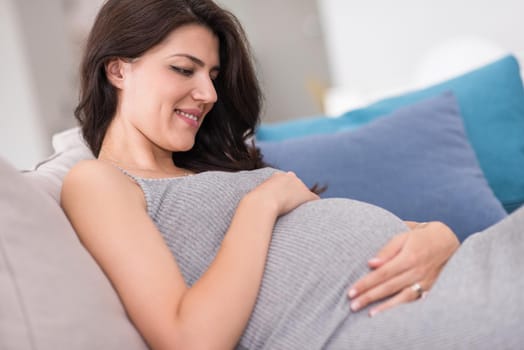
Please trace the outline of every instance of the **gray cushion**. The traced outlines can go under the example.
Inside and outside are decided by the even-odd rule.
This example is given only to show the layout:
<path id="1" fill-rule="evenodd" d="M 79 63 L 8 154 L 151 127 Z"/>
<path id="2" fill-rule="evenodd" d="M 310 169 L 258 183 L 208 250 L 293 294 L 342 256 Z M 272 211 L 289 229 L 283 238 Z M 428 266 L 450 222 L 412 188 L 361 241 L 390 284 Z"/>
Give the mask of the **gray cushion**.
<path id="1" fill-rule="evenodd" d="M 129 320 L 113 288 L 96 263 L 83 247 L 55 199 L 42 191 L 5 161 L 0 158 L 0 349 L 142 349 L 147 348 L 142 339 Z M 38 178 L 38 174 L 31 174 L 33 179 Z"/>

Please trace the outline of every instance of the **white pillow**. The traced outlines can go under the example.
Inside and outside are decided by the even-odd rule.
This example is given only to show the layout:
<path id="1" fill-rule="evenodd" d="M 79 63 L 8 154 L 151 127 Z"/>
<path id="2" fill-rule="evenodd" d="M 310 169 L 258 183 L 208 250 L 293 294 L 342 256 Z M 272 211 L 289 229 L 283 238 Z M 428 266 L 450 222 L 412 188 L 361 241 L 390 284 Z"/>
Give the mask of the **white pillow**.
<path id="1" fill-rule="evenodd" d="M 81 160 L 88 159 L 94 159 L 93 154 L 87 146 L 83 138 L 79 127 L 75 127 L 53 135 L 52 143 L 55 153 L 44 161 L 38 163 L 33 170 L 24 172 L 23 175 L 38 188 L 52 197 L 58 204 L 60 200 L 60 194 L 63 178 L 75 164 Z"/>

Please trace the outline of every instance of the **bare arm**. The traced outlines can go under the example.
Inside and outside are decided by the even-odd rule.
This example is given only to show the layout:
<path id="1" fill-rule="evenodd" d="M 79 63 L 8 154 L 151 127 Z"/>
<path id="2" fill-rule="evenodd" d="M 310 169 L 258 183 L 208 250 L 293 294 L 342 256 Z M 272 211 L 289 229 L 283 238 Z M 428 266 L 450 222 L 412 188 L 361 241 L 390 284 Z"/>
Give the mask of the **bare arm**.
<path id="1" fill-rule="evenodd" d="M 300 181 L 290 174 L 278 174 L 247 195 L 241 200 L 221 247 L 209 269 L 192 288 L 188 288 L 173 257 L 153 223 L 147 215 L 143 195 L 138 187 L 112 166 L 95 161 L 78 164 L 65 179 L 62 194 L 62 204 L 82 242 L 103 269 L 117 291 L 132 321 L 153 349 L 167 349 L 232 348 L 238 340 L 251 314 L 260 285 L 273 226 L 278 216 L 304 202 L 315 198 Z"/>

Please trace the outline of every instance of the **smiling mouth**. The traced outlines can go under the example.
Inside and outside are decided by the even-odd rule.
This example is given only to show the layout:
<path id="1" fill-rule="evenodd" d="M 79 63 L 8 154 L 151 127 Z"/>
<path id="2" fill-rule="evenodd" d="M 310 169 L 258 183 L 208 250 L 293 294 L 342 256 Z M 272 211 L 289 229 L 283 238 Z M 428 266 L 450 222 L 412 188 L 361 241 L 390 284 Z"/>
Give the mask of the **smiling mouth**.
<path id="1" fill-rule="evenodd" d="M 182 111 L 178 109 L 175 109 L 175 113 L 176 113 L 187 118 L 192 120 L 197 121 L 199 120 L 198 116 Z"/>

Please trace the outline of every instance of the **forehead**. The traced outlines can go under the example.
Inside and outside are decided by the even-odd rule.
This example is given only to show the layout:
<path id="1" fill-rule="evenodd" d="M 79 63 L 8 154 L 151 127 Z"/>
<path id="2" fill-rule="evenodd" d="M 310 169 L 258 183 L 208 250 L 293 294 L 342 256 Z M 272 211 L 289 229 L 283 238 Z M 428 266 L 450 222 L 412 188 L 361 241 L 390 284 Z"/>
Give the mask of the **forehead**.
<path id="1" fill-rule="evenodd" d="M 219 40 L 215 34 L 208 28 L 202 25 L 196 24 L 188 24 L 180 27 L 174 30 L 158 45 L 150 50 L 150 54 L 158 54 L 168 56 L 180 53 L 189 54 L 198 58 L 209 65 L 219 65 Z"/>

